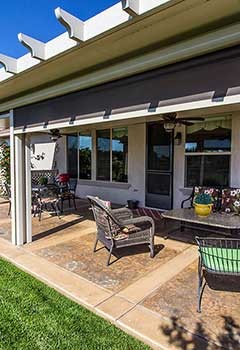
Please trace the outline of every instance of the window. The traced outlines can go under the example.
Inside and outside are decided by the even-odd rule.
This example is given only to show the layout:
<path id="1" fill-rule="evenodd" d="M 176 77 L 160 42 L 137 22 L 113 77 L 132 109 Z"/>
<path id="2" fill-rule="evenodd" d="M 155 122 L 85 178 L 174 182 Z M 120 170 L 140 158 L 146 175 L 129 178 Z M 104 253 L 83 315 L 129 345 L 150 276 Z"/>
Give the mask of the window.
<path id="1" fill-rule="evenodd" d="M 96 130 L 96 139 L 94 145 L 96 160 L 96 178 L 93 178 L 100 181 L 108 181 L 126 183 L 128 182 L 128 128 L 117 128 L 113 129 Z M 79 134 L 69 135 L 67 138 L 67 156 L 68 172 L 71 177 L 77 177 L 84 180 L 92 180 L 92 171 L 93 147 L 92 136 L 90 132 L 80 132 Z"/>
<path id="2" fill-rule="evenodd" d="M 109 181 L 110 179 L 110 131 L 109 129 L 107 130 L 98 130 L 96 134 L 97 154 L 97 180 Z"/>
<path id="3" fill-rule="evenodd" d="M 231 151 L 231 118 L 220 118 L 222 119 L 210 120 L 195 124 L 186 128 L 186 132 L 185 155 L 186 159 L 185 184 L 186 187 L 191 187 L 195 185 L 206 186 L 229 186 Z"/>
<path id="4" fill-rule="evenodd" d="M 82 179 L 86 179 L 91 180 L 91 174 L 92 148 L 92 138 L 91 133 L 80 133 L 79 138 L 79 178 Z"/>
<path id="5" fill-rule="evenodd" d="M 77 134 L 73 135 L 67 136 L 67 163 L 68 173 L 69 173 L 71 178 L 77 178 L 78 174 L 78 160 L 77 162 L 78 154 L 78 135 Z"/>
<path id="6" fill-rule="evenodd" d="M 96 134 L 97 154 L 97 180 L 119 182 L 128 182 L 128 128 L 117 128 L 110 130 L 111 129 L 102 130 L 98 130 Z"/>
<path id="7" fill-rule="evenodd" d="M 128 129 L 126 128 L 119 128 L 117 129 L 113 129 L 112 132 L 112 181 L 117 182 L 127 182 L 128 180 Z"/>

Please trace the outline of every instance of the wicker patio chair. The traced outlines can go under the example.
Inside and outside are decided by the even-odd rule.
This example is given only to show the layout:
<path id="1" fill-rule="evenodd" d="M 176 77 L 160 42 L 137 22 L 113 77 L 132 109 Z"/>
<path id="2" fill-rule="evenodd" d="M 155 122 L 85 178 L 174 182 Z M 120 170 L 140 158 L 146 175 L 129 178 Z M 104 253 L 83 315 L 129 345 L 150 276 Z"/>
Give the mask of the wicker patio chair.
<path id="1" fill-rule="evenodd" d="M 92 208 L 97 228 L 97 235 L 93 251 L 96 252 L 97 245 L 99 240 L 109 251 L 109 256 L 107 260 L 107 266 L 109 265 L 113 249 L 119 249 L 125 247 L 133 246 L 143 244 L 148 244 L 150 251 L 150 257 L 154 258 L 154 243 L 155 225 L 153 220 L 151 217 L 145 216 L 134 218 L 130 209 L 125 208 L 115 209 L 113 210 L 107 207 L 102 200 L 92 196 L 87 196 Z"/>
<path id="2" fill-rule="evenodd" d="M 201 303 L 202 297 L 206 283 L 211 288 L 208 281 L 211 277 L 222 276 L 233 276 L 240 277 L 240 239 L 222 238 L 204 238 L 196 237 L 199 249 L 198 279 L 198 300 L 197 311 L 201 313 Z"/>

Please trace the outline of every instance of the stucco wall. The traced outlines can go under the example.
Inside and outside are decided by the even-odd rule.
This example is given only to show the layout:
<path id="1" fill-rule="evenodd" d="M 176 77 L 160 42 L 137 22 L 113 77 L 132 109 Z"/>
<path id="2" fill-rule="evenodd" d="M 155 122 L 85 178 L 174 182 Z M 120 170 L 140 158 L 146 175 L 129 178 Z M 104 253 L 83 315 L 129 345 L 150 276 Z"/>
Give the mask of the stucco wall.
<path id="1" fill-rule="evenodd" d="M 39 134 L 32 134 L 31 139 L 32 148 L 31 153 L 31 161 L 33 170 L 47 170 L 58 169 L 60 173 L 66 171 L 66 154 L 65 150 L 66 144 L 66 138 L 64 137 L 60 138 L 56 143 L 50 141 L 49 135 Z"/>

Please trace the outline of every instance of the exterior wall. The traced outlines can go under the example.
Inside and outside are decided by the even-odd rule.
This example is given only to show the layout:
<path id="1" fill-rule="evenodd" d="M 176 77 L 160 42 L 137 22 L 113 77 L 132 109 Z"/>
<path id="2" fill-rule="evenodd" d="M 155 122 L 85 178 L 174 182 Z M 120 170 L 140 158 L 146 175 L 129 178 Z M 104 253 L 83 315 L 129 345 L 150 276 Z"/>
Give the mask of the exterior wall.
<path id="1" fill-rule="evenodd" d="M 31 139 L 32 148 L 31 149 L 31 162 L 33 170 L 47 170 L 58 169 L 60 173 L 62 172 L 66 172 L 66 139 L 67 138 L 63 137 L 56 142 L 58 143 L 51 142 L 49 139 L 49 135 L 37 134 L 32 134 Z M 36 159 L 37 156 L 40 156 L 40 159 Z"/>
<path id="2" fill-rule="evenodd" d="M 78 196 L 83 198 L 89 195 L 96 195 L 109 201 L 125 205 L 127 200 L 138 200 L 141 206 L 145 206 L 145 150 L 146 140 L 145 123 L 136 125 L 131 125 L 128 127 L 129 141 L 129 156 L 128 161 L 129 175 L 128 184 L 122 184 L 97 181 L 91 181 L 79 180 L 76 192 Z"/>
<path id="3" fill-rule="evenodd" d="M 188 195 L 190 191 L 184 188 L 185 165 L 185 154 L 184 156 L 185 148 L 185 128 L 184 127 L 180 127 L 176 128 L 175 133 L 175 135 L 178 131 L 182 133 L 182 140 L 181 145 L 174 145 L 174 156 L 173 177 L 173 207 L 175 208 L 179 208 L 183 199 Z"/>
<path id="4" fill-rule="evenodd" d="M 129 149 L 128 168 L 129 177 L 128 184 L 123 184 L 95 181 L 79 180 L 76 192 L 77 196 L 84 198 L 88 195 L 96 195 L 104 199 L 124 205 L 128 199 L 139 201 L 141 206 L 145 206 L 145 195 L 146 179 L 145 175 L 146 149 L 146 124 L 144 123 L 128 126 L 129 140 Z M 49 142 L 49 137 L 41 134 L 32 136 L 32 143 L 39 147 L 35 150 L 42 150 L 44 146 L 48 153 L 48 158 L 42 161 L 36 161 L 37 166 L 37 170 L 57 169 L 61 172 L 67 172 L 66 138 L 64 137 L 58 140 L 58 151 L 53 153 L 53 158 L 50 157 L 55 147 L 55 143 Z M 175 135 L 179 130 L 182 134 L 182 140 L 181 145 L 174 145 L 173 204 L 173 208 L 179 208 L 182 200 L 186 198 L 191 193 L 191 189 L 184 187 L 185 167 L 185 127 L 177 127 L 175 130 Z M 231 177 L 230 182 L 231 186 L 240 187 L 240 119 L 240 112 L 232 114 L 232 146 L 231 169 Z M 93 178 L 95 178 L 96 173 L 94 156 L 93 159 Z M 92 135 L 95 135 L 95 129 L 92 129 Z M 93 149 L 96 147 L 93 144 Z"/>

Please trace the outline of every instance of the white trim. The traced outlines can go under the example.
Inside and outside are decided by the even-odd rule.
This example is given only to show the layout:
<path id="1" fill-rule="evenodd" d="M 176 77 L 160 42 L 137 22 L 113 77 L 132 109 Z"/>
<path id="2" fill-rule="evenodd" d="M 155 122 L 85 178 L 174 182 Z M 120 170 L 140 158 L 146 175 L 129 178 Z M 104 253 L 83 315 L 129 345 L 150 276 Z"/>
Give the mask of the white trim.
<path id="1" fill-rule="evenodd" d="M 230 151 L 226 152 L 218 152 L 215 151 L 211 152 L 186 152 L 184 153 L 186 157 L 187 156 L 198 156 L 207 155 L 205 156 L 212 155 L 231 155 L 232 153 Z"/>
<path id="2" fill-rule="evenodd" d="M 50 98 L 91 87 L 100 84 L 125 77 L 170 64 L 178 62 L 225 48 L 240 43 L 240 23 L 239 23 L 206 34 L 187 41 L 180 42 L 172 46 L 139 56 L 95 72 L 58 84 L 53 87 L 46 88 L 12 100 L 1 104 L 0 107 L 0 112 Z M 232 99 L 234 104 L 235 102 L 236 96 L 232 96 L 227 99 Z M 216 105 L 222 103 L 223 106 L 225 102 L 220 101 L 215 103 Z M 238 103 L 240 100 L 238 96 Z"/>

